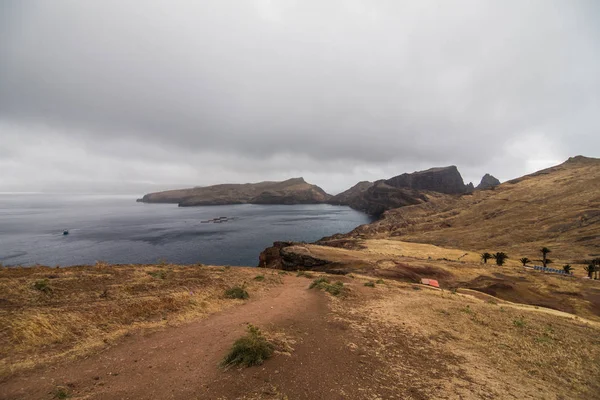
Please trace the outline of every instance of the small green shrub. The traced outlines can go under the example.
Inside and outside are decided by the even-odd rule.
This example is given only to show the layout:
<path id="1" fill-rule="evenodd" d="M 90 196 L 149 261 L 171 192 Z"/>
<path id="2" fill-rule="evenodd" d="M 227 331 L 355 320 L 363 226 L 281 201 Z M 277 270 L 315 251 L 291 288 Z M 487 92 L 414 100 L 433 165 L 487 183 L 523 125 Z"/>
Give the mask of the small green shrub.
<path id="1" fill-rule="evenodd" d="M 520 318 L 513 320 L 513 325 L 519 328 L 523 328 L 526 324 L 523 318 L 524 317 L 520 317 Z"/>
<path id="2" fill-rule="evenodd" d="M 255 281 L 259 281 L 261 282 L 265 280 L 265 279 L 264 275 L 258 275 L 255 277 L 254 278 Z"/>
<path id="3" fill-rule="evenodd" d="M 248 333 L 244 336 L 235 341 L 231 349 L 221 362 L 221 367 L 226 368 L 238 365 L 249 367 L 255 365 L 260 365 L 274 353 L 274 346 L 265 338 L 257 327 L 249 324 L 247 329 Z"/>
<path id="4" fill-rule="evenodd" d="M 225 296 L 226 298 L 235 299 L 246 299 L 250 298 L 248 293 L 243 287 L 239 286 L 235 286 L 225 290 Z"/>
<path id="5" fill-rule="evenodd" d="M 383 279 L 379 279 L 374 283 L 379 284 L 385 284 L 384 280 Z"/>
<path id="6" fill-rule="evenodd" d="M 160 279 L 166 279 L 167 275 L 167 271 L 163 270 L 159 270 L 161 271 L 153 271 L 147 272 L 147 274 L 155 278 Z"/>
<path id="7" fill-rule="evenodd" d="M 373 281 L 369 281 L 365 283 L 364 282 L 364 286 L 369 287 L 375 287 L 375 283 Z"/>
<path id="8" fill-rule="evenodd" d="M 313 281 L 309 287 L 309 289 L 317 288 L 317 289 L 326 291 L 334 296 L 338 296 L 346 293 L 347 290 L 342 282 L 338 281 L 332 284 L 330 282 L 326 277 L 319 277 Z"/>
<path id="9" fill-rule="evenodd" d="M 312 289 L 316 287 L 321 288 L 322 285 L 324 284 L 328 284 L 331 282 L 325 277 L 320 277 L 316 279 L 310 284 L 309 289 Z"/>
<path id="10" fill-rule="evenodd" d="M 315 276 L 311 273 L 306 271 L 298 271 L 296 276 L 299 277 L 303 276 L 310 279 L 314 277 Z"/>
<path id="11" fill-rule="evenodd" d="M 48 293 L 52 291 L 51 287 L 50 287 L 47 279 L 42 279 L 44 280 L 39 280 L 34 283 L 33 286 L 34 289 L 45 293 Z"/>
<path id="12" fill-rule="evenodd" d="M 465 308 L 461 309 L 461 311 L 467 314 L 473 314 L 473 311 L 471 310 L 469 305 L 468 304 Z"/>
<path id="13" fill-rule="evenodd" d="M 69 396 L 69 394 L 66 388 L 62 387 L 59 387 L 55 389 L 53 398 L 58 399 L 67 399 Z"/>

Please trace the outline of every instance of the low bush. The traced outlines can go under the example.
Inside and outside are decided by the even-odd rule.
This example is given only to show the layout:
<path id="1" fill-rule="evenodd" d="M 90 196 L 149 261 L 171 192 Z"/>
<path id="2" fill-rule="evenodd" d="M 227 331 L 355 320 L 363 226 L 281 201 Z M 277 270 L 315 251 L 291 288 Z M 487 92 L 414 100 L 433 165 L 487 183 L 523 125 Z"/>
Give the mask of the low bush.
<path id="1" fill-rule="evenodd" d="M 253 279 L 256 281 L 264 281 L 265 279 L 264 275 L 258 275 Z"/>
<path id="2" fill-rule="evenodd" d="M 161 271 L 153 271 L 147 272 L 147 274 L 155 278 L 160 279 L 166 279 L 167 275 L 167 271 L 163 270 L 159 270 Z"/>
<path id="3" fill-rule="evenodd" d="M 235 341 L 231 349 L 221 362 L 220 365 L 224 368 L 229 368 L 237 365 L 249 367 L 255 365 L 260 365 L 274 353 L 274 346 L 265 338 L 257 327 L 249 324 L 247 330 L 247 334 Z"/>
<path id="4" fill-rule="evenodd" d="M 513 320 L 513 325 L 519 328 L 523 328 L 525 326 L 525 322 L 522 316 L 521 318 L 520 318 Z"/>
<path id="5" fill-rule="evenodd" d="M 312 278 L 315 276 L 311 273 L 306 271 L 298 271 L 296 276 L 299 277 L 303 276 L 307 278 Z"/>
<path id="6" fill-rule="evenodd" d="M 247 291 L 241 286 L 235 286 L 225 290 L 225 296 L 226 298 L 235 299 L 248 299 L 249 295 Z"/>
<path id="7" fill-rule="evenodd" d="M 364 282 L 364 286 L 369 287 L 375 287 L 375 283 L 373 281 L 369 281 L 365 283 Z"/>
<path id="8" fill-rule="evenodd" d="M 39 280 L 34 283 L 33 286 L 34 289 L 45 293 L 48 293 L 52 291 L 51 287 L 50 287 L 47 279 L 42 279 L 44 280 Z"/>
<path id="9" fill-rule="evenodd" d="M 332 284 L 330 282 L 326 277 L 319 277 L 313 281 L 309 287 L 309 289 L 317 288 L 317 289 L 325 291 L 335 296 L 338 296 L 346 293 L 347 290 L 342 282 L 338 281 Z"/>

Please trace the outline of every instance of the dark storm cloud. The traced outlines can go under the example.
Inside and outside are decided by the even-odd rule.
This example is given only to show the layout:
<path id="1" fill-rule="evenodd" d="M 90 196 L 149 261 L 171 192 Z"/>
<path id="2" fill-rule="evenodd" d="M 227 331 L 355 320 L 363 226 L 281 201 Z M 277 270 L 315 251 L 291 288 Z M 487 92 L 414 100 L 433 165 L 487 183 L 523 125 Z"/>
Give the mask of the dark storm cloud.
<path id="1" fill-rule="evenodd" d="M 13 178 L 0 176 L 0 187 L 26 182 L 73 180 L 216 183 L 221 180 L 235 181 L 271 179 L 303 174 L 330 190 L 340 190 L 360 179 L 375 179 L 432 166 L 457 164 L 467 179 L 477 179 L 486 171 L 505 179 L 551 164 L 577 153 L 598 157 L 600 93 L 600 36 L 596 27 L 599 7 L 588 1 L 355 1 L 220 1 L 209 2 L 101 1 L 27 1 L 3 2 L 0 16 L 0 166 L 15 172 Z M 50 169 L 40 176 L 36 160 L 42 158 Z"/>

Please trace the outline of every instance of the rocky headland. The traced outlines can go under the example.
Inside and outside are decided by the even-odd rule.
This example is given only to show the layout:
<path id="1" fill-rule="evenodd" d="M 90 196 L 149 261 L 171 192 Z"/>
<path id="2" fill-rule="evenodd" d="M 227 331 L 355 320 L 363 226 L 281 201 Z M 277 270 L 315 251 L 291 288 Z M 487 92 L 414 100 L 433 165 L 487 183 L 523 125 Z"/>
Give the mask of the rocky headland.
<path id="1" fill-rule="evenodd" d="M 331 196 L 318 186 L 310 184 L 300 177 L 278 182 L 267 181 L 258 183 L 236 184 L 225 184 L 177 190 L 172 190 L 147 194 L 137 201 L 148 203 L 170 203 L 177 204 L 181 207 L 190 206 L 224 205 L 237 204 L 317 204 L 326 202 Z"/>

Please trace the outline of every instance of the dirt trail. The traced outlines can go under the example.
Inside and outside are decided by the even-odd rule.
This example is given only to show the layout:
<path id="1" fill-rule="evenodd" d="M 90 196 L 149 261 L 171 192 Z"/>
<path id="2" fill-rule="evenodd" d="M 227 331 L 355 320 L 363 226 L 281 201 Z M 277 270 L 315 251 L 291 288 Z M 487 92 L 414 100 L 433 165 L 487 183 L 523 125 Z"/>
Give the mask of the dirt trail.
<path id="1" fill-rule="evenodd" d="M 183 326 L 143 335 L 139 334 L 133 335 L 117 345 L 89 358 L 15 376 L 8 381 L 0 384 L 0 399 L 51 399 L 57 386 L 65 386 L 74 398 L 97 399 L 172 399 L 209 398 L 202 393 L 225 391 L 219 389 L 218 380 L 232 375 L 218 369 L 217 364 L 234 341 L 244 333 L 246 324 L 250 323 L 265 327 L 271 324 L 277 324 L 289 326 L 306 324 L 306 317 L 323 318 L 327 311 L 326 298 L 320 293 L 306 289 L 310 281 L 304 278 L 285 277 L 284 284 L 271 290 L 260 298 L 250 300 L 245 304 L 214 315 L 206 319 Z"/>

